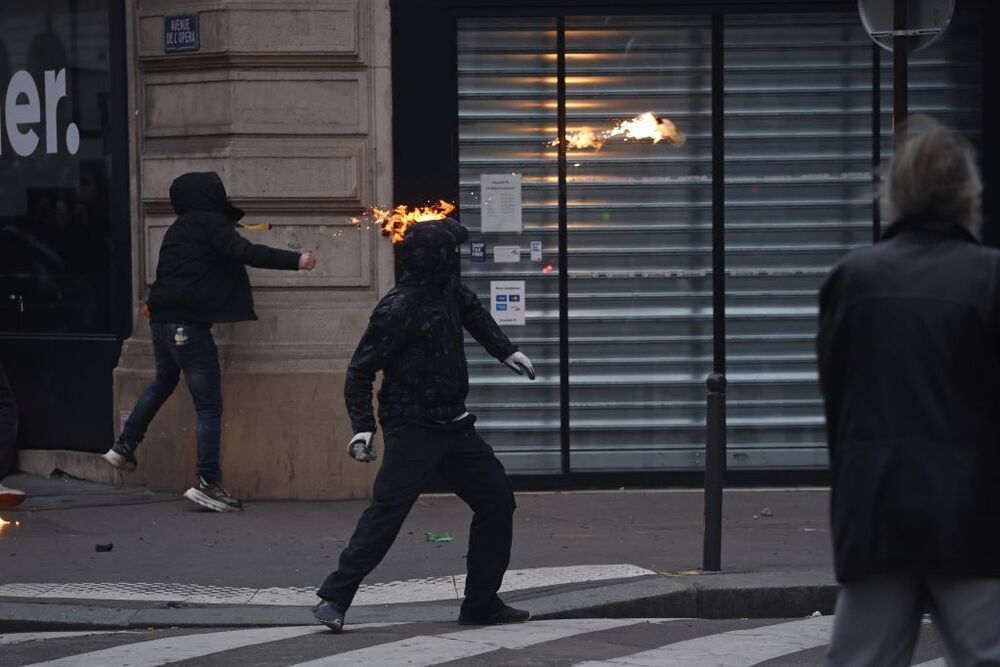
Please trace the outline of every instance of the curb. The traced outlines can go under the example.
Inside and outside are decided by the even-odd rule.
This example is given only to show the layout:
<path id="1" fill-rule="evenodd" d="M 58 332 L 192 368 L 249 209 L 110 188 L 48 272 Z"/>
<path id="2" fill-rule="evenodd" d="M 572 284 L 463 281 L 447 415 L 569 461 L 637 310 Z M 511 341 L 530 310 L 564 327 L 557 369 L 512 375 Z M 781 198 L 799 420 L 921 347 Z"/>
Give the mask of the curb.
<path id="1" fill-rule="evenodd" d="M 796 573 L 702 574 L 688 577 L 657 576 L 586 588 L 539 589 L 503 595 L 507 602 L 529 609 L 535 619 L 606 618 L 786 618 L 810 616 L 817 611 L 824 615 L 832 614 L 839 588 L 825 572 L 800 572 Z M 78 604 L 60 601 L 44 603 L 6 600 L 0 600 L 0 632 L 55 630 L 163 628 L 246 627 L 305 625 L 314 623 L 309 606 L 181 605 L 174 603 L 130 607 L 111 602 L 103 604 Z M 355 606 L 348 615 L 351 623 L 384 622 L 455 622 L 460 607 L 457 601 Z"/>

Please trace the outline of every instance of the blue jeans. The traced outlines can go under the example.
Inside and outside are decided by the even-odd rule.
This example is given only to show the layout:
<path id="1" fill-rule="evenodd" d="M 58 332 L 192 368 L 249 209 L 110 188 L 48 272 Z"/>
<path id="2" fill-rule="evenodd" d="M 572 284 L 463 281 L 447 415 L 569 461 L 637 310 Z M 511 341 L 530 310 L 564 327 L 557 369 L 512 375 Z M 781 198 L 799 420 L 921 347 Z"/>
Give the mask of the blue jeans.
<path id="1" fill-rule="evenodd" d="M 222 477 L 219 462 L 222 411 L 221 374 L 216 344 L 209 328 L 167 323 L 151 323 L 151 332 L 156 368 L 155 378 L 138 400 L 123 427 L 122 437 L 131 447 L 137 447 L 144 437 L 151 420 L 176 387 L 182 370 L 196 409 L 197 423 L 198 475 L 208 483 L 221 483 Z M 175 335 L 179 326 L 183 327 L 187 340 L 182 346 L 175 343 Z"/>

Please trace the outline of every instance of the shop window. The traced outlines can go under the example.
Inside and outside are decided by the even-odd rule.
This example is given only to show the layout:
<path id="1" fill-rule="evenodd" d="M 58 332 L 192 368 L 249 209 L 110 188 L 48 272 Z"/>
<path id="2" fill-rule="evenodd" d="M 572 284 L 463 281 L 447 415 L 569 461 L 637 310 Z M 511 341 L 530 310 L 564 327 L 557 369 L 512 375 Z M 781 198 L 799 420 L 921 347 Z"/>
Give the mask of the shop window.
<path id="1" fill-rule="evenodd" d="M 52 1 L 47 3 L 5 2 L 0 4 L 0 118 L 0 332 L 20 334 L 45 333 L 93 334 L 111 332 L 112 253 L 110 176 L 111 172 L 111 57 L 107 0 Z"/>

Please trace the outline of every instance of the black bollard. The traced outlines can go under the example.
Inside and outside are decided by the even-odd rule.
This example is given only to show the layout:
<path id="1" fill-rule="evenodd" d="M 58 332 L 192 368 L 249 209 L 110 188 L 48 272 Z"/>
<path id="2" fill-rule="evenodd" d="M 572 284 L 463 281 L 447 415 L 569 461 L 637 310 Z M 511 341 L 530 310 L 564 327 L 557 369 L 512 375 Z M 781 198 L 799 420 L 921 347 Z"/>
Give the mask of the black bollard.
<path id="1" fill-rule="evenodd" d="M 721 546 L 722 512 L 724 478 L 726 467 L 726 377 L 720 373 L 710 373 L 706 381 L 708 389 L 706 426 L 705 489 L 703 560 L 703 571 L 721 571 Z"/>

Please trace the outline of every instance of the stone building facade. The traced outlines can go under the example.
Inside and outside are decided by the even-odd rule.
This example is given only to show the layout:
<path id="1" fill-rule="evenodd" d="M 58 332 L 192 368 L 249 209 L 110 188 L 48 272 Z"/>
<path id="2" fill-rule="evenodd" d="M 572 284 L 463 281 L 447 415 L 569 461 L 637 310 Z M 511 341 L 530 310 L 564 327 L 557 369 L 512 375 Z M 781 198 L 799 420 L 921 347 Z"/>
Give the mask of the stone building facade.
<path id="1" fill-rule="evenodd" d="M 216 171 L 221 175 L 233 200 L 248 213 L 244 222 L 270 224 L 268 231 L 243 231 L 253 241 L 317 254 L 316 270 L 294 274 L 251 270 L 259 321 L 215 326 L 223 372 L 222 464 L 228 488 L 238 496 L 260 499 L 358 498 L 367 495 L 376 468 L 361 466 L 342 454 L 351 434 L 342 398 L 345 367 L 375 302 L 393 282 L 391 244 L 367 229 L 354 227 L 349 219 L 371 203 L 392 201 L 391 100 L 388 0 L 320 0 L 302 1 L 194 0 L 182 4 L 184 14 L 198 13 L 200 44 L 198 51 L 165 53 L 164 18 L 178 12 L 178 3 L 167 0 L 141 0 L 129 4 L 127 15 L 133 241 L 134 326 L 114 373 L 114 403 L 119 425 L 153 374 L 149 329 L 139 311 L 153 277 L 159 244 L 173 217 L 167 191 L 173 178 L 186 171 Z M 195 459 L 195 416 L 181 386 L 154 421 L 141 448 L 139 471 L 126 480 L 159 490 L 178 491 L 191 484 Z"/>

